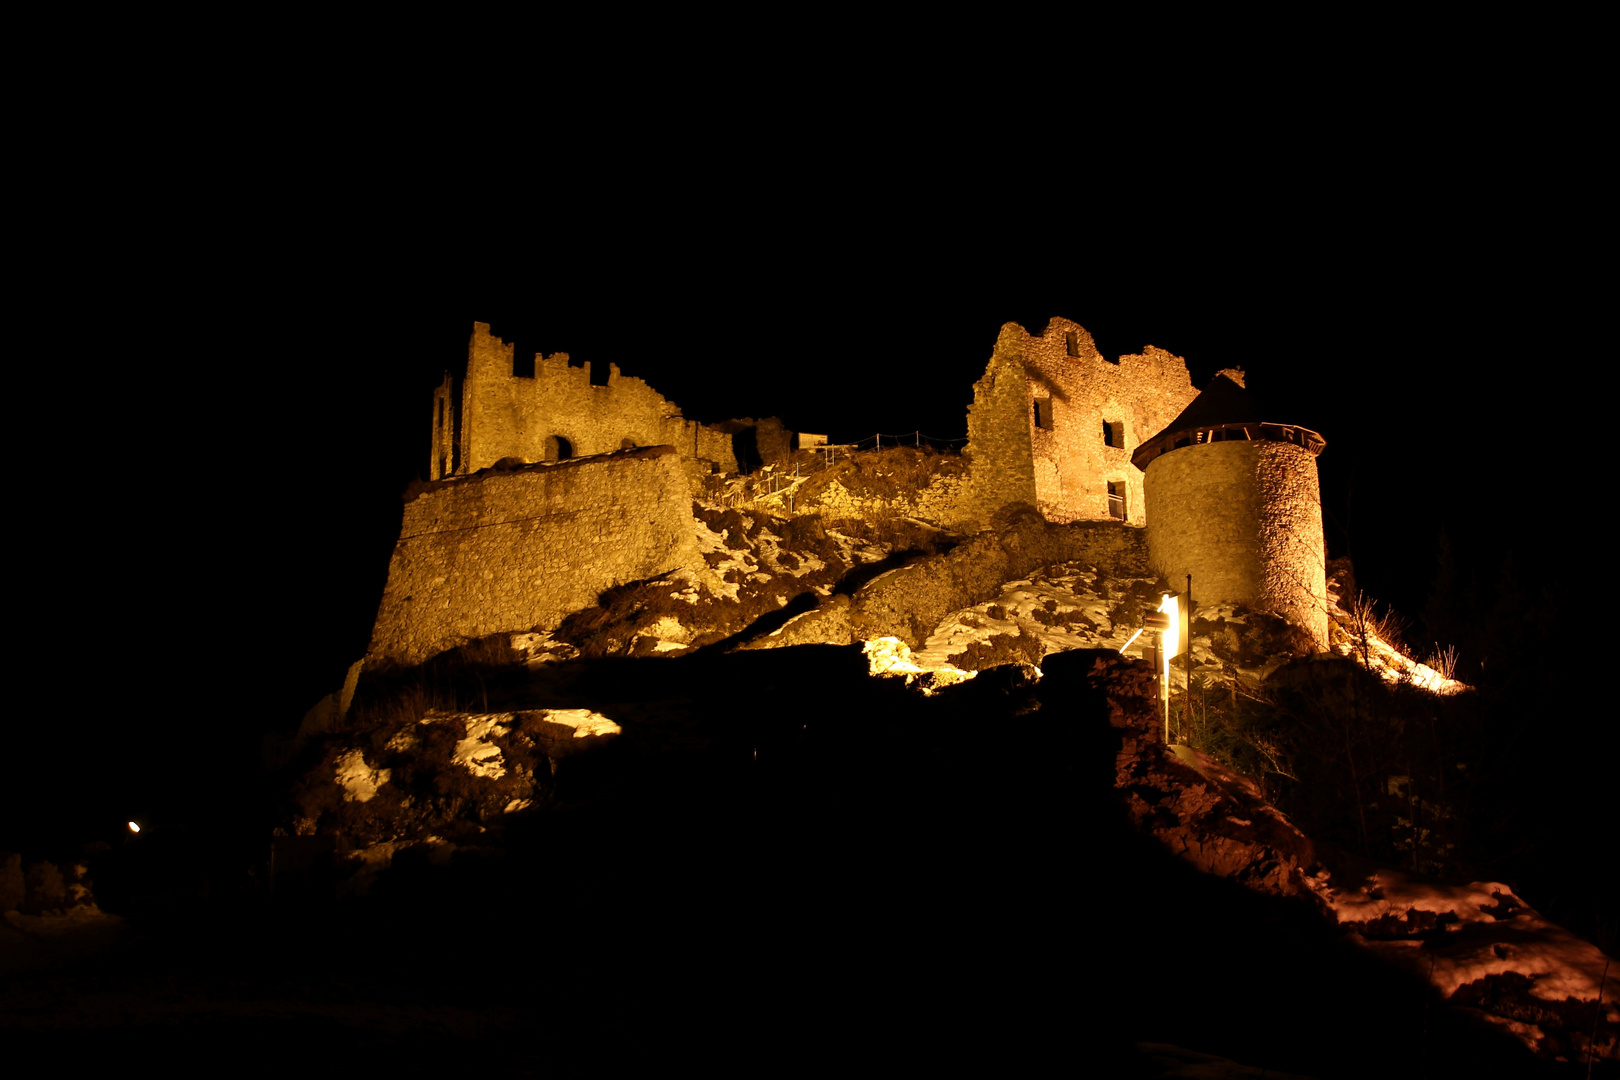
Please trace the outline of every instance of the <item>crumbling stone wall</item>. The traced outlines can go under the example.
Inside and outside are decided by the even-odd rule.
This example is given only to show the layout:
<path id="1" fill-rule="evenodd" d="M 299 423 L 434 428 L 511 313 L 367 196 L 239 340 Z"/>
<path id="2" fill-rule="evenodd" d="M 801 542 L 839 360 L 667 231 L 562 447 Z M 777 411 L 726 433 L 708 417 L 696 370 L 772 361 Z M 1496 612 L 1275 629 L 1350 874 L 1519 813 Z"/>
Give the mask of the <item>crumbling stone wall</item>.
<path id="1" fill-rule="evenodd" d="M 471 639 L 495 633 L 555 627 L 567 614 L 595 604 L 603 590 L 680 568 L 704 569 L 692 529 L 690 492 L 677 454 L 668 445 L 575 460 L 492 471 L 430 484 L 407 502 L 400 538 L 395 547 L 366 663 L 414 664 Z"/>
<path id="2" fill-rule="evenodd" d="M 968 412 L 968 441 L 964 451 L 972 466 L 952 524 L 986 523 L 997 508 L 1014 503 L 1035 504 L 1036 492 L 1030 432 L 1030 398 L 1027 375 L 1020 355 L 1016 336 L 1024 331 L 1012 322 L 1003 326 L 985 373 L 974 385 L 974 397 Z"/>
<path id="3" fill-rule="evenodd" d="M 849 618 L 856 641 L 890 635 L 918 649 L 946 614 L 997 596 L 1005 583 L 1027 575 L 1038 568 L 1074 560 L 1108 568 L 1111 573 L 1135 575 L 1146 574 L 1146 547 L 1142 532 L 1105 523 L 1050 524 L 1027 508 L 1011 514 L 1001 527 L 987 530 L 944 554 L 923 558 L 873 580 L 856 594 Z"/>
<path id="4" fill-rule="evenodd" d="M 435 393 L 430 478 L 471 473 L 507 458 L 536 462 L 607 453 L 629 447 L 673 445 L 684 461 L 705 464 L 724 471 L 737 471 L 739 464 L 733 445 L 739 431 L 756 432 L 761 447 L 781 455 L 792 438 L 779 421 L 735 421 L 725 425 L 707 425 L 682 418 L 680 408 L 638 378 L 626 377 L 611 363 L 605 385 L 592 385 L 591 362 L 572 367 L 567 352 L 533 357 L 533 374 L 514 374 L 514 346 L 491 334 L 488 324 L 474 323 L 459 399 L 450 375 Z"/>
<path id="5" fill-rule="evenodd" d="M 1232 440 L 1187 446 L 1162 454 L 1149 463 L 1145 477 L 1149 555 L 1155 569 L 1167 572 L 1173 585 L 1192 574 L 1194 602 L 1232 601 L 1274 611 L 1307 630 L 1322 649 L 1327 647 L 1327 598 L 1324 565 L 1324 541 L 1316 458 L 1308 450 L 1286 442 Z"/>
<path id="6" fill-rule="evenodd" d="M 1089 332 L 1069 319 L 1052 318 L 1039 336 L 1014 323 L 1003 325 L 984 378 L 975 385 L 967 451 L 975 464 L 971 491 L 961 504 L 962 519 L 984 520 L 1000 505 L 1027 500 L 1052 521 L 1108 520 L 1117 516 L 1109 505 L 1110 482 L 1123 497 L 1123 521 L 1140 527 L 1147 520 L 1140 472 L 1129 461 L 1136 446 L 1168 425 L 1197 396 L 1183 359 L 1154 346 L 1111 362 L 1100 355 Z"/>

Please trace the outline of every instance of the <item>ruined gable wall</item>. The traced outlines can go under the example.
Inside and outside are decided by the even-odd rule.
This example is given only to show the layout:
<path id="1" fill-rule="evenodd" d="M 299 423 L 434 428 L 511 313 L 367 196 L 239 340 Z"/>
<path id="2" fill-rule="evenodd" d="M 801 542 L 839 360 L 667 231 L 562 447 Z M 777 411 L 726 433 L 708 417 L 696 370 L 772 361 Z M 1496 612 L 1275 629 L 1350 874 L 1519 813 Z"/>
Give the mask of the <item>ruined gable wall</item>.
<path id="1" fill-rule="evenodd" d="M 970 474 L 949 524 L 966 525 L 986 523 L 997 508 L 1016 502 L 1035 504 L 1036 486 L 1031 448 L 1030 397 L 1023 355 L 1023 338 L 1027 336 L 1020 326 L 1010 323 L 1003 326 L 983 378 L 974 384 L 974 396 L 968 412 L 968 440 L 964 450 L 970 461 Z"/>
<path id="2" fill-rule="evenodd" d="M 490 334 L 487 323 L 474 324 L 463 394 L 464 469 L 467 473 L 487 467 L 508 456 L 536 462 L 556 457 L 546 444 L 549 437 L 567 438 L 576 457 L 617 451 L 627 438 L 638 446 L 673 445 L 685 460 L 709 459 L 728 471 L 737 468 L 729 437 L 679 417 L 680 409 L 640 379 L 621 375 L 617 365 L 610 365 L 607 385 L 591 386 L 589 364 L 573 368 L 566 353 L 535 357 L 535 376 L 513 376 L 513 346 Z"/>
<path id="3" fill-rule="evenodd" d="M 1108 482 L 1125 484 L 1127 523 L 1140 527 L 1147 522 L 1141 472 L 1129 460 L 1136 447 L 1170 423 L 1197 395 L 1183 359 L 1153 346 L 1110 363 L 1099 353 L 1088 331 L 1068 319 L 1053 318 L 1038 337 L 1014 326 L 1022 336 L 1020 344 L 1029 378 L 1029 402 L 1025 411 L 1030 424 L 1037 507 L 1053 522 L 1109 519 Z M 1104 436 L 1104 422 L 1123 424 L 1122 446 L 1108 446 Z M 1049 428 L 1035 426 L 1035 400 L 1050 400 Z M 1076 356 L 1069 356 L 1069 334 L 1074 334 Z"/>
<path id="4" fill-rule="evenodd" d="M 1234 440 L 1183 447 L 1161 455 L 1149 463 L 1146 478 L 1149 555 L 1155 569 L 1167 573 L 1175 584 L 1191 573 L 1194 602 L 1235 601 L 1274 611 L 1310 632 L 1320 646 L 1327 647 L 1327 625 L 1323 530 L 1316 459 L 1309 451 L 1286 442 Z"/>
<path id="5" fill-rule="evenodd" d="M 431 486 L 408 502 L 368 652 L 368 662 L 417 663 L 469 639 L 495 633 L 555 627 L 569 613 L 596 604 L 601 592 L 618 584 L 653 577 L 679 567 L 704 568 L 692 530 L 690 494 L 678 456 L 667 445 L 597 457 L 457 478 Z"/>

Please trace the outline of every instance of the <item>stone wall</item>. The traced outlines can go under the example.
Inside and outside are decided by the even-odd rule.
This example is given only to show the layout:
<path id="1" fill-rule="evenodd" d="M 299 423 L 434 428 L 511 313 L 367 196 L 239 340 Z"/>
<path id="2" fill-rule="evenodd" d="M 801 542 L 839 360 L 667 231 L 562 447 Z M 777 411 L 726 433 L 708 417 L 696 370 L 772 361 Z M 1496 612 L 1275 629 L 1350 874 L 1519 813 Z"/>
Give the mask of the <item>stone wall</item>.
<path id="1" fill-rule="evenodd" d="M 1168 573 L 1173 586 L 1180 586 L 1191 573 L 1194 602 L 1233 601 L 1277 612 L 1310 632 L 1321 648 L 1327 645 L 1327 602 L 1324 568 L 1324 543 L 1316 458 L 1307 450 L 1288 443 L 1268 441 L 1226 441 L 1182 447 L 1150 461 L 1145 477 L 1149 555 L 1155 569 Z"/>
<path id="2" fill-rule="evenodd" d="M 1005 583 L 1029 575 L 1034 569 L 1072 560 L 1106 568 L 1113 575 L 1141 575 L 1147 572 L 1147 551 L 1142 531 L 1107 522 L 1053 525 L 1027 509 L 1011 514 L 1003 526 L 984 531 L 945 554 L 920 559 L 872 581 L 855 594 L 850 620 L 855 640 L 894 635 L 916 649 L 948 614 L 999 595 Z"/>
<path id="3" fill-rule="evenodd" d="M 973 482 L 961 505 L 962 518 L 983 520 L 999 506 L 1028 501 L 1054 522 L 1110 519 L 1109 484 L 1114 482 L 1124 494 L 1124 521 L 1140 527 L 1146 519 L 1140 472 L 1131 464 L 1130 455 L 1140 443 L 1165 427 L 1197 396 L 1183 359 L 1153 346 L 1110 363 L 1099 353 L 1089 332 L 1069 319 L 1052 318 L 1039 336 L 1014 323 L 1003 325 L 984 377 L 977 384 L 970 412 L 968 452 L 974 463 Z"/>
<path id="4" fill-rule="evenodd" d="M 672 445 L 685 457 L 708 459 L 728 471 L 736 468 L 729 435 L 680 417 L 680 408 L 639 379 L 624 377 L 612 364 L 605 385 L 591 385 L 591 362 L 572 367 L 567 353 L 534 356 L 533 377 L 513 374 L 514 346 L 490 334 L 487 324 L 475 323 L 470 344 L 462 407 L 463 472 L 473 472 L 511 456 L 533 462 L 559 459 L 557 439 L 566 439 L 575 457 L 602 454 L 633 446 Z"/>
<path id="5" fill-rule="evenodd" d="M 676 451 L 664 446 L 457 478 L 430 484 L 407 503 L 366 663 L 414 664 L 468 640 L 497 632 L 552 628 L 573 611 L 595 605 L 601 592 L 618 584 L 653 577 L 679 567 L 704 569 L 692 529 L 690 492 Z"/>
<path id="6" fill-rule="evenodd" d="M 1166 427 L 1197 395 L 1183 359 L 1153 346 L 1110 362 L 1099 353 L 1088 331 L 1067 319 L 1053 318 L 1039 337 L 1020 330 L 1017 341 L 1029 378 L 1032 453 L 1035 467 L 1037 507 L 1052 521 L 1103 520 L 1110 518 L 1109 482 L 1124 487 L 1125 520 L 1139 527 L 1146 522 L 1140 471 L 1131 464 L 1131 454 L 1140 443 Z M 1045 427 L 1034 424 L 1037 399 L 1050 401 L 1050 418 Z M 1112 427 L 1112 446 L 1104 425 Z"/>
<path id="7" fill-rule="evenodd" d="M 986 522 L 999 507 L 1015 503 L 1035 504 L 1036 492 L 1030 433 L 1030 394 L 1017 340 L 1022 328 L 1010 323 L 1003 326 L 984 376 L 974 384 L 974 397 L 968 412 L 968 441 L 964 451 L 971 463 L 968 483 L 963 488 L 950 525 L 967 525 Z"/>
<path id="8" fill-rule="evenodd" d="M 429 476 L 434 479 L 474 472 L 507 458 L 535 462 L 606 453 L 637 446 L 670 445 L 689 463 L 701 462 L 726 472 L 739 469 L 734 444 L 739 432 L 757 443 L 766 462 L 787 455 L 793 436 L 776 419 L 734 421 L 721 425 L 707 425 L 684 419 L 679 408 L 640 379 L 625 376 L 611 363 L 604 383 L 593 386 L 591 363 L 573 367 L 567 353 L 533 356 L 532 375 L 514 373 L 514 346 L 491 334 L 488 324 L 474 323 L 459 396 L 449 375 L 435 393 Z"/>

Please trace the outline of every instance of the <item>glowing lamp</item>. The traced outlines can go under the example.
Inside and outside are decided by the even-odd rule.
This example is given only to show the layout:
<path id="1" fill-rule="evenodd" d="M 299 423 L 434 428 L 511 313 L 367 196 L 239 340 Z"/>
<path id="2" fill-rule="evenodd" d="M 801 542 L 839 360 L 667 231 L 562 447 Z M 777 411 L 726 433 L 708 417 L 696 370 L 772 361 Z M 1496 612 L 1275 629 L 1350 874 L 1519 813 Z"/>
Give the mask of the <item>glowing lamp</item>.
<path id="1" fill-rule="evenodd" d="M 1162 629 L 1162 647 L 1166 661 L 1175 656 L 1179 655 L 1181 651 L 1179 613 L 1179 598 L 1177 593 L 1166 593 L 1163 597 L 1158 612 L 1166 619 L 1166 624 Z"/>
<path id="2" fill-rule="evenodd" d="M 129 820 L 127 825 L 131 833 L 138 833 L 141 831 L 141 827 L 134 820 Z"/>

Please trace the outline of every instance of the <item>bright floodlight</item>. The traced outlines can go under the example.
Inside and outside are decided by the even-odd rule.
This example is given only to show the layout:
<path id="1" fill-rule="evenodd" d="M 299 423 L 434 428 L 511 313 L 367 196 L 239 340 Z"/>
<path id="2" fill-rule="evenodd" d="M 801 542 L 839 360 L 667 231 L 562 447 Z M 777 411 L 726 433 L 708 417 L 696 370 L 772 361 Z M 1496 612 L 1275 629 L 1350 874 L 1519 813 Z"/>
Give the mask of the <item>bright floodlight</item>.
<path id="1" fill-rule="evenodd" d="M 129 830 L 133 833 L 139 833 L 141 830 L 139 825 L 135 821 L 131 820 L 127 822 Z"/>
<path id="2" fill-rule="evenodd" d="M 1162 644 L 1165 662 L 1168 664 L 1169 659 L 1180 654 L 1181 650 L 1178 595 L 1174 593 L 1165 593 L 1158 611 L 1166 614 L 1169 620 L 1167 628 L 1163 631 Z"/>

